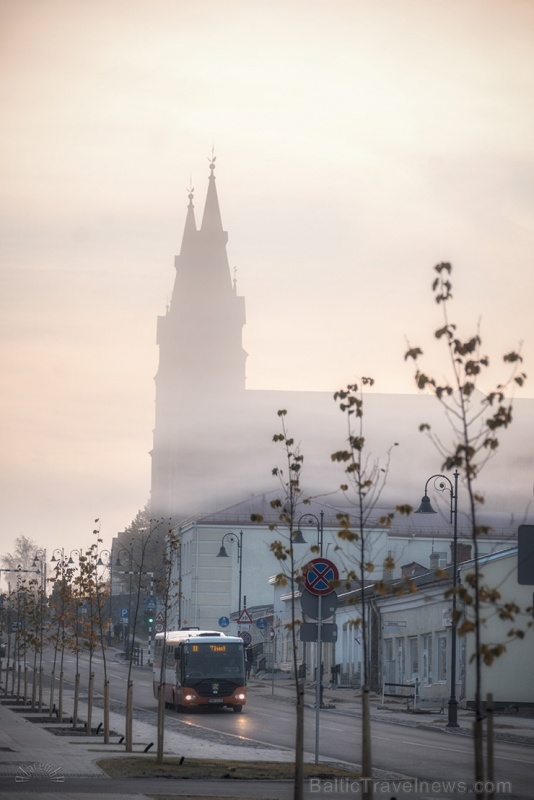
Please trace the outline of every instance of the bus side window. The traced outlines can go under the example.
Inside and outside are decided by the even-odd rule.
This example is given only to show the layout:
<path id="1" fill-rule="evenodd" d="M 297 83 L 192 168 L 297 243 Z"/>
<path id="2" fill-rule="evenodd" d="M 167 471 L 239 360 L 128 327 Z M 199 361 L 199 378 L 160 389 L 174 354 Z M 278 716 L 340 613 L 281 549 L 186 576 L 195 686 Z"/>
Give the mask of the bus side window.
<path id="1" fill-rule="evenodd" d="M 180 649 L 179 647 L 175 647 L 174 650 L 174 658 L 175 660 L 179 660 L 180 658 Z"/>

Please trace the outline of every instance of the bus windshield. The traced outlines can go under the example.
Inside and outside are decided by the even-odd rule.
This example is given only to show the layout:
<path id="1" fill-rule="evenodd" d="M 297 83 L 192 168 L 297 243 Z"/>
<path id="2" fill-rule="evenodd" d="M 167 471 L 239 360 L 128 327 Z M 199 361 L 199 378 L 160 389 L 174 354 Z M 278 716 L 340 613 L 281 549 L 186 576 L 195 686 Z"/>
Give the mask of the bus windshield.
<path id="1" fill-rule="evenodd" d="M 182 680 L 186 683 L 207 678 L 230 681 L 245 684 L 244 647 L 238 643 L 225 643 L 183 642 L 183 656 L 181 660 Z"/>

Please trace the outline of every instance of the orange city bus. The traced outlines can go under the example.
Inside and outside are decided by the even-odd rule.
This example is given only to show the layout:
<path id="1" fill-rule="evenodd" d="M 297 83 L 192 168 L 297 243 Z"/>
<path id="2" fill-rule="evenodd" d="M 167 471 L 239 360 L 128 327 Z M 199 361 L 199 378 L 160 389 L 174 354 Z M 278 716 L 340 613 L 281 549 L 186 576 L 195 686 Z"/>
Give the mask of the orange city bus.
<path id="1" fill-rule="evenodd" d="M 217 631 L 203 631 L 196 629 L 188 628 L 156 634 L 153 664 L 153 692 L 157 700 L 161 674 L 161 666 L 164 658 L 163 685 L 166 706 L 173 706 L 177 711 L 193 707 L 228 707 L 240 713 L 247 700 L 244 643 L 240 637 L 231 637 Z"/>

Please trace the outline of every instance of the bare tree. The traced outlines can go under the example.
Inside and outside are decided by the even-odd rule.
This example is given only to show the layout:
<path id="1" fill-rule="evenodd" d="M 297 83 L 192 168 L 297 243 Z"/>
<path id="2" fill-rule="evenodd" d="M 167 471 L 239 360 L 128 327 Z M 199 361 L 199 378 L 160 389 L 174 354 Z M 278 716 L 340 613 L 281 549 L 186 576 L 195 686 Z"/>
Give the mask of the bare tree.
<path id="1" fill-rule="evenodd" d="M 25 535 L 21 535 L 15 539 L 15 548 L 12 553 L 7 553 L 1 557 L 2 568 L 12 570 L 16 570 L 19 568 L 23 570 L 30 570 L 33 563 L 34 556 L 38 548 L 37 544 L 31 539 Z"/>
<path id="2" fill-rule="evenodd" d="M 340 539 L 354 545 L 354 551 L 349 547 L 348 556 L 356 568 L 348 571 L 345 577 L 349 588 L 354 579 L 359 584 L 359 616 L 353 620 L 353 626 L 358 629 L 362 648 L 362 785 L 362 798 L 372 797 L 372 762 L 369 696 L 370 690 L 367 606 L 366 587 L 372 579 L 370 575 L 374 572 L 375 566 L 368 539 L 371 527 L 390 527 L 393 513 L 375 519 L 376 508 L 387 481 L 392 450 L 395 444 L 388 450 L 382 463 L 374 457 L 367 444 L 364 429 L 364 388 L 374 385 L 373 378 L 364 377 L 359 384 L 349 384 L 346 388 L 335 393 L 334 398 L 345 415 L 347 424 L 347 447 L 332 454 L 332 460 L 343 464 L 347 482 L 340 486 L 353 510 L 352 514 L 345 511 L 337 515 L 340 527 L 338 534 Z M 394 565 L 389 563 L 384 566 L 390 570 Z"/>
<path id="3" fill-rule="evenodd" d="M 303 796 L 304 703 L 304 676 L 299 675 L 298 654 L 300 618 L 296 607 L 298 585 L 304 581 L 304 568 L 296 562 L 294 546 L 298 531 L 299 510 L 302 504 L 309 502 L 303 499 L 300 481 L 304 458 L 294 440 L 289 434 L 285 422 L 287 411 L 281 410 L 277 412 L 281 422 L 281 432 L 274 435 L 273 441 L 282 445 L 285 458 L 284 468 L 275 467 L 271 472 L 280 482 L 281 496 L 271 502 L 271 507 L 278 513 L 278 521 L 269 525 L 269 530 L 275 530 L 283 534 L 271 544 L 270 548 L 282 566 L 280 573 L 274 578 L 277 586 L 289 586 L 291 593 L 291 621 L 288 626 L 291 633 L 292 659 L 296 696 L 296 725 L 294 791 L 294 800 L 302 800 Z M 254 513 L 251 517 L 252 522 L 263 522 L 263 516 Z"/>
<path id="4" fill-rule="evenodd" d="M 433 268 L 437 274 L 432 286 L 436 303 L 442 307 L 443 324 L 435 333 L 436 338 L 443 341 L 448 351 L 451 373 L 450 380 L 442 383 L 424 373 L 419 366 L 419 360 L 423 353 L 419 347 L 410 347 L 404 357 L 416 361 L 415 381 L 419 389 L 431 391 L 441 404 L 450 424 L 451 440 L 447 443 L 425 423 L 419 428 L 430 437 L 443 459 L 442 469 L 459 471 L 467 493 L 474 560 L 474 568 L 467 587 L 457 587 L 456 592 L 463 601 L 466 613 L 462 622 L 462 611 L 458 608 L 453 622 L 459 635 L 473 633 L 475 640 L 474 656 L 476 678 L 474 736 L 474 765 L 475 781 L 483 783 L 485 779 L 483 735 L 484 706 L 481 694 L 483 664 L 491 664 L 494 658 L 504 652 L 506 646 L 483 643 L 483 628 L 482 603 L 490 599 L 493 590 L 485 585 L 479 562 L 479 538 L 490 530 L 487 526 L 479 524 L 478 511 L 485 499 L 476 486 L 482 468 L 497 451 L 499 444 L 498 434 L 511 424 L 513 417 L 513 389 L 523 385 L 527 375 L 519 370 L 522 360 L 520 352 L 512 351 L 502 357 L 509 370 L 508 378 L 486 396 L 477 391 L 477 383 L 490 365 L 489 357 L 481 352 L 482 343 L 479 331 L 465 339 L 457 337 L 457 326 L 449 320 L 448 308 L 452 298 L 452 285 L 450 281 L 452 266 L 448 263 L 439 263 Z M 510 606 L 507 611 L 510 620 L 514 620 L 515 610 Z"/>
<path id="5" fill-rule="evenodd" d="M 181 543 L 174 530 L 169 530 L 167 534 L 167 545 L 164 563 L 165 570 L 164 577 L 158 580 L 158 594 L 162 601 L 164 617 L 163 622 L 163 632 L 162 655 L 159 674 L 158 695 L 157 732 L 157 745 L 156 762 L 161 765 L 164 759 L 165 705 L 165 693 L 164 689 L 167 651 L 165 645 L 169 607 L 173 585 L 171 580 L 175 556 L 180 551 Z"/>

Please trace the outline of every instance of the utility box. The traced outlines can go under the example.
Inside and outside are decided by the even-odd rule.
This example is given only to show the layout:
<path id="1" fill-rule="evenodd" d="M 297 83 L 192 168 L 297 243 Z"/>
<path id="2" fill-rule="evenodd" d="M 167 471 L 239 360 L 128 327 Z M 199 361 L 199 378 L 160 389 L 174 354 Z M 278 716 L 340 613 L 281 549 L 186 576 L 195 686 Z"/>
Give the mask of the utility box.
<path id="1" fill-rule="evenodd" d="M 521 585 L 534 585 L 534 525 L 520 525 L 518 528 L 518 583 Z"/>

